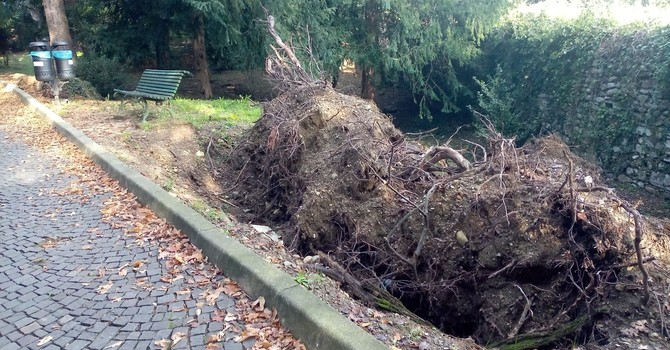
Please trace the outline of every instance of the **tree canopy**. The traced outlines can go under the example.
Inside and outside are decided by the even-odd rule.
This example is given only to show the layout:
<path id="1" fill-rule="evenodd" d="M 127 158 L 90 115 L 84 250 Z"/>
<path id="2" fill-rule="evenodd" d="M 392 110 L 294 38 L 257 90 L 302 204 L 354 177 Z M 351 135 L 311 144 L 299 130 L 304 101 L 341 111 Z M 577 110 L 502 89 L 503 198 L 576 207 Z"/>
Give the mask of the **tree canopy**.
<path id="1" fill-rule="evenodd" d="M 336 81 L 340 66 L 345 58 L 356 63 L 362 78 L 362 97 L 374 98 L 375 86 L 382 84 L 398 84 L 408 87 L 414 94 L 423 114 L 428 115 L 428 106 L 438 106 L 447 112 L 457 110 L 457 97 L 469 93 L 455 72 L 457 68 L 468 64 L 479 52 L 479 43 L 514 1 L 510 0 L 467 1 L 463 0 L 251 0 L 154 0 L 138 1 L 116 0 L 78 0 L 65 2 L 72 33 L 78 47 L 86 53 L 118 58 L 139 69 L 147 65 L 170 67 L 174 58 L 185 52 L 171 52 L 182 43 L 197 39 L 200 19 L 203 27 L 207 57 L 214 68 L 260 67 L 267 52 L 267 37 L 262 20 L 268 12 L 277 19 L 277 29 L 297 50 L 312 73 Z M 10 1 L 26 8 L 31 1 Z"/>

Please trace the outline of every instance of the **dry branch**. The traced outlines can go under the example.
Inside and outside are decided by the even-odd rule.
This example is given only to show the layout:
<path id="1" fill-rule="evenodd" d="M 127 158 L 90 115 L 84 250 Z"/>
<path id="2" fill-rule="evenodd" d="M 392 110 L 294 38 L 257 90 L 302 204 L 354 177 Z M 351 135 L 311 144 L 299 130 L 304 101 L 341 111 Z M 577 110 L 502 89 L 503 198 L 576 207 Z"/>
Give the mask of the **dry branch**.
<path id="1" fill-rule="evenodd" d="M 285 83 L 309 84 L 314 83 L 314 79 L 308 74 L 295 54 L 292 48 L 286 44 L 276 31 L 275 26 L 275 18 L 268 14 L 266 19 L 269 34 L 271 35 L 278 47 L 270 46 L 274 53 L 274 56 L 270 56 L 266 58 L 265 67 L 266 72 L 273 77 Z"/>

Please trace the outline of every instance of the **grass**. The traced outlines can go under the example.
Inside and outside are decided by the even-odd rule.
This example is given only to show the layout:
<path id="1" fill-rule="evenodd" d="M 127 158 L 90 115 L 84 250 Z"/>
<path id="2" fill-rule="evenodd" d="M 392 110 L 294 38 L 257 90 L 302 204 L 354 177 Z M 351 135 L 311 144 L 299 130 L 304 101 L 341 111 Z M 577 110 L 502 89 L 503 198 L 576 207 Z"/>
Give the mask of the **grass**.
<path id="1" fill-rule="evenodd" d="M 209 101 L 178 98 L 172 101 L 170 108 L 172 112 L 172 117 L 165 108 L 158 108 L 157 118 L 153 119 L 149 118 L 151 123 L 157 122 L 158 123 L 172 118 L 184 121 L 188 123 L 197 129 L 210 122 L 223 122 L 224 125 L 230 126 L 238 124 L 247 124 L 252 123 L 258 120 L 262 114 L 262 110 L 258 103 L 254 102 L 248 97 L 242 97 L 239 99 L 229 99 L 221 98 Z"/>
<path id="2" fill-rule="evenodd" d="M 314 274 L 312 273 L 299 272 L 297 276 L 294 277 L 294 281 L 300 285 L 306 288 L 311 289 L 313 285 L 317 284 L 323 281 L 326 277 L 321 273 Z"/>
<path id="3" fill-rule="evenodd" d="M 9 66 L 5 66 L 4 63 L 0 63 L 0 72 L 5 73 L 20 73 L 33 76 L 34 72 L 31 57 L 26 53 L 9 53 Z"/>

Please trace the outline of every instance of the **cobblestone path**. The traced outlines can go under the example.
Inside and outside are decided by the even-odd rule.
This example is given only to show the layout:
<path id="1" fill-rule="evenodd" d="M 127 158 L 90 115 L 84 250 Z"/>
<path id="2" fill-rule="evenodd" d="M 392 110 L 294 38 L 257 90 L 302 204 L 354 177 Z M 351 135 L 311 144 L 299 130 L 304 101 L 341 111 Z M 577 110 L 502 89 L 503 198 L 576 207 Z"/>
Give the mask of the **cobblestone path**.
<path id="1" fill-rule="evenodd" d="M 211 286 L 226 280 L 220 273 L 213 272 L 205 287 L 185 268 L 180 279 L 163 281 L 169 267 L 160 256 L 159 243 L 139 244 L 120 229 L 102 221 L 101 209 L 105 200 L 111 197 L 110 193 L 94 193 L 84 202 L 67 195 L 76 176 L 59 170 L 59 160 L 46 156 L 39 150 L 14 139 L 0 126 L 0 349 L 160 349 L 162 340 L 164 349 L 220 349 L 231 350 L 252 348 L 254 337 L 233 338 L 246 326 L 236 316 L 236 298 L 220 293 L 207 293 Z M 220 341 L 212 343 L 209 337 L 219 333 Z"/>

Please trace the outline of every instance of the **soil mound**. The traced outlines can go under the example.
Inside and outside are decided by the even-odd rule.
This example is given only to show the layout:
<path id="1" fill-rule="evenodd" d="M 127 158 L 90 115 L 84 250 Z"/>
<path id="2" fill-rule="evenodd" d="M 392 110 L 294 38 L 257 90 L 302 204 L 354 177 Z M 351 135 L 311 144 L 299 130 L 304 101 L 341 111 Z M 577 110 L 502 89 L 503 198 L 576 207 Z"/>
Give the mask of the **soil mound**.
<path id="1" fill-rule="evenodd" d="M 612 319 L 627 327 L 632 310 L 643 310 L 650 319 L 663 320 L 663 308 L 640 308 L 640 300 L 656 296 L 656 281 L 667 278 L 670 221 L 641 217 L 635 208 L 600 183 L 599 169 L 571 153 L 568 147 L 555 135 L 537 139 L 520 148 L 491 129 L 486 143 L 465 151 L 468 161 L 447 145 L 426 147 L 394 128 L 390 120 L 371 103 L 323 87 L 302 87 L 288 91 L 264 105 L 264 115 L 229 158 L 245 196 L 242 200 L 259 216 L 285 224 L 284 243 L 303 252 L 319 252 L 328 266 L 314 266 L 347 284 L 354 294 L 380 307 L 410 314 L 409 309 L 448 333 L 459 336 L 472 336 L 482 344 L 526 344 L 529 349 L 565 340 L 605 344 L 622 332 Z M 666 325 L 662 322 L 655 326 L 664 334 Z M 642 279 L 652 281 L 650 287 L 643 286 Z M 638 260 L 648 262 L 644 270 Z"/>

